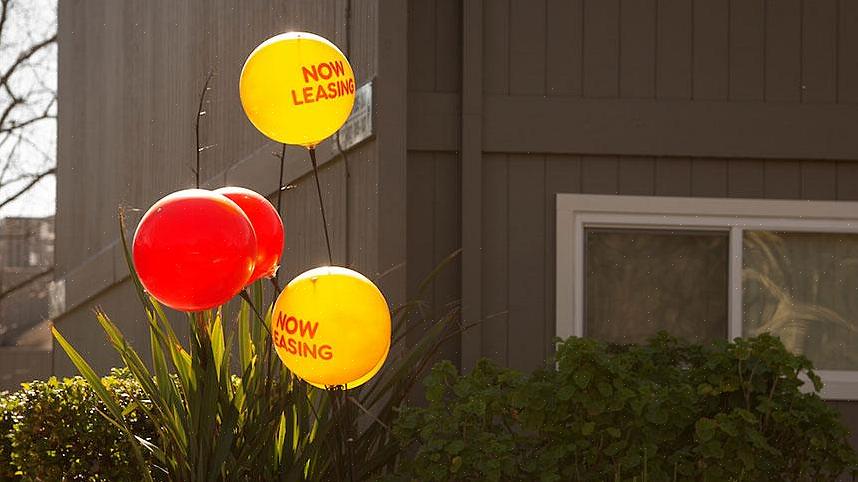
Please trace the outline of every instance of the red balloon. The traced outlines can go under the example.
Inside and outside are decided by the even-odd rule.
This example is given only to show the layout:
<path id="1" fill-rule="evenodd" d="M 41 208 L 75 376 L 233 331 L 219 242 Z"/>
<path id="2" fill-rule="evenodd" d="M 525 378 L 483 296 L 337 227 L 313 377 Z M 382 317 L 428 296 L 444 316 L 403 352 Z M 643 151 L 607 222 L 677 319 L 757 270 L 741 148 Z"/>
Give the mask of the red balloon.
<path id="1" fill-rule="evenodd" d="M 248 217 L 254 229 L 257 240 L 257 252 L 255 268 L 248 284 L 260 278 L 273 277 L 278 269 L 282 253 L 284 240 L 284 230 L 281 218 L 275 207 L 263 196 L 251 190 L 240 187 L 223 187 L 213 192 L 226 196 L 237 204 Z"/>
<path id="2" fill-rule="evenodd" d="M 238 205 L 224 196 L 203 189 L 187 189 L 170 194 L 156 202 L 142 218 L 135 234 L 133 245 L 133 262 L 144 288 L 156 299 L 165 305 L 183 311 L 200 311 L 224 304 L 243 289 L 253 272 L 256 255 L 256 237 L 250 221 Z"/>

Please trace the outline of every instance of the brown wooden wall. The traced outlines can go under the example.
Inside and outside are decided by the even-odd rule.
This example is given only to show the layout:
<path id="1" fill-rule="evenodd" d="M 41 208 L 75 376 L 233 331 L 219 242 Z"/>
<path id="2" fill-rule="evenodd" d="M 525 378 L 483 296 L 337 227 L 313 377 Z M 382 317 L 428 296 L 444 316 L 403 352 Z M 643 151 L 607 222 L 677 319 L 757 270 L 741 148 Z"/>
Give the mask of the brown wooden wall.
<path id="1" fill-rule="evenodd" d="M 258 43 L 275 34 L 291 30 L 308 30 L 329 38 L 349 54 L 359 86 L 376 78 L 376 109 L 386 113 L 376 117 L 376 138 L 348 151 L 348 168 L 330 141 L 319 146 L 322 187 L 328 213 L 335 263 L 351 265 L 372 277 L 404 259 L 401 229 L 393 235 L 379 232 L 379 217 L 386 214 L 397 227 L 396 213 L 384 205 L 404 206 L 404 201 L 391 202 L 404 189 L 394 176 L 382 173 L 382 166 L 404 164 L 395 141 L 404 111 L 404 96 L 393 92 L 403 64 L 405 10 L 386 0 L 212 1 L 159 1 L 65 0 L 59 6 L 59 119 L 57 222 L 57 278 L 65 281 L 66 310 L 56 321 L 57 327 L 102 370 L 116 362 L 91 312 L 95 306 L 103 306 L 143 349 L 147 339 L 142 313 L 135 302 L 118 242 L 117 206 L 128 206 L 131 230 L 150 203 L 172 191 L 193 186 L 195 149 L 194 126 L 198 98 L 208 71 L 215 72 L 201 124 L 202 144 L 215 146 L 202 154 L 201 178 L 205 187 L 241 184 L 268 195 L 276 192 L 279 147 L 265 140 L 244 117 L 238 98 L 238 77 L 245 58 Z M 309 162 L 304 151 L 289 148 L 285 179 L 294 186 L 283 198 L 286 244 L 282 280 L 327 261 L 314 184 L 308 183 Z M 74 372 L 61 350 L 55 357 L 55 371 L 61 375 Z M 377 47 L 381 39 L 390 44 L 394 38 L 403 46 L 399 55 L 393 47 L 381 58 Z M 381 92 L 391 92 L 392 101 L 378 100 Z M 381 283 L 396 281 L 396 272 Z M 380 24 L 388 26 L 383 35 L 378 32 Z M 397 296 L 396 285 L 387 290 Z"/>
<path id="2" fill-rule="evenodd" d="M 466 322 L 483 321 L 442 353 L 468 368 L 478 356 L 489 356 L 517 369 L 535 368 L 552 355 L 555 329 L 555 195 L 560 192 L 788 199 L 858 199 L 858 3 L 848 0 L 439 0 L 150 1 L 66 0 L 60 3 L 60 93 L 57 258 L 59 277 L 66 280 L 66 310 L 57 325 L 103 369 L 113 362 L 92 317 L 91 308 L 99 304 L 122 320 L 132 339 L 146 340 L 117 244 L 116 205 L 142 210 L 164 193 L 192 185 L 193 123 L 198 93 L 208 69 L 217 71 L 202 129 L 204 143 L 217 145 L 204 154 L 203 178 L 208 186 L 235 182 L 271 194 L 276 187 L 274 150 L 244 119 L 236 94 L 237 76 L 246 54 L 263 38 L 290 29 L 312 30 L 348 48 L 360 84 L 374 78 L 375 137 L 348 154 L 348 167 L 330 144 L 321 146 L 323 188 L 329 212 L 336 259 L 370 273 L 387 273 L 379 283 L 394 302 L 416 294 L 419 281 L 459 246 L 464 253 L 432 286 L 426 299 L 437 315 L 460 302 Z M 290 151 L 286 175 L 296 187 L 285 195 L 286 277 L 325 260 L 306 162 L 299 151 Z M 858 420 L 850 402 L 837 402 L 852 422 Z M 56 356 L 56 372 L 71 372 L 63 356 Z"/>
<path id="3" fill-rule="evenodd" d="M 436 312 L 452 300 L 461 301 L 465 322 L 482 321 L 479 327 L 464 334 L 459 345 L 444 352 L 468 369 L 479 356 L 488 356 L 510 367 L 527 370 L 540 366 L 553 354 L 555 332 L 555 194 L 579 193 L 787 199 L 857 200 L 858 192 L 858 3 L 846 0 L 410 0 L 408 15 L 408 272 L 410 289 L 453 247 L 464 248 L 452 276 L 438 281 L 431 296 Z M 831 402 L 854 433 L 858 435 L 858 404 L 848 401 Z"/>
<path id="4" fill-rule="evenodd" d="M 408 114 L 408 250 L 410 287 L 452 246 L 464 247 L 456 278 L 443 280 L 434 290 L 435 303 L 461 299 L 466 321 L 482 320 L 480 327 L 463 335 L 459 349 L 448 348 L 446 356 L 457 356 L 465 370 L 481 355 L 526 371 L 541 365 L 552 355 L 555 332 L 555 194 L 579 193 L 787 199 L 857 200 L 858 192 L 858 3 L 847 0 L 415 0 L 409 1 Z M 858 434 L 858 409 L 853 401 L 831 402 Z"/>
<path id="5" fill-rule="evenodd" d="M 454 151 L 414 150 L 412 137 L 420 138 L 426 134 L 413 127 L 409 110 L 409 150 L 407 158 L 407 244 L 409 297 L 423 299 L 431 308 L 429 314 L 433 317 L 442 317 L 459 304 L 461 297 L 461 260 L 457 259 L 440 272 L 436 280 L 425 293 L 418 292 L 417 287 L 444 260 L 461 247 L 460 213 L 461 209 L 459 155 Z M 408 92 L 445 93 L 451 98 L 458 98 L 461 84 L 461 2 L 457 0 L 430 0 L 408 2 Z M 455 339 L 445 346 L 439 357 L 460 362 L 459 340 Z M 453 127 L 458 130 L 458 121 L 454 119 Z"/>

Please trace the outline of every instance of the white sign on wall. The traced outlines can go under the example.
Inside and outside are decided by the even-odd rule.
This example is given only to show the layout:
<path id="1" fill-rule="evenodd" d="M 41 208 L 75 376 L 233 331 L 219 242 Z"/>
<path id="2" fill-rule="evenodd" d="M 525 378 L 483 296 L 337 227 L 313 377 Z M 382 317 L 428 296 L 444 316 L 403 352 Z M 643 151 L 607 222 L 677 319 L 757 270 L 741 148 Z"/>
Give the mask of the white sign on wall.
<path id="1" fill-rule="evenodd" d="M 342 150 L 348 150 L 373 136 L 372 100 L 373 82 L 368 82 L 357 89 L 355 93 L 355 100 L 353 109 L 351 114 L 339 132 L 339 137 Z"/>

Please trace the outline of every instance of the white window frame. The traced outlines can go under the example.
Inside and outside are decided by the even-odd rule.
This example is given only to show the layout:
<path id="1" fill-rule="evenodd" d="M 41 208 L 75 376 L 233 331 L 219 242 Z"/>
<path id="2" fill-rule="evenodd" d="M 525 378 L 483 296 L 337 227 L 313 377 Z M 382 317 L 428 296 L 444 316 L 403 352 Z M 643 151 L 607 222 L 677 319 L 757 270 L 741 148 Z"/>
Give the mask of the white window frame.
<path id="1" fill-rule="evenodd" d="M 602 227 L 617 228 L 635 228 L 696 231 L 715 230 L 729 233 L 728 317 L 728 340 L 742 336 L 742 233 L 744 229 L 824 233 L 858 233 L 858 202 L 708 198 L 569 194 L 559 193 L 556 200 L 556 333 L 558 337 L 584 336 L 584 228 Z M 816 370 L 826 384 L 821 394 L 824 398 L 834 400 L 858 400 L 858 371 L 830 370 Z"/>

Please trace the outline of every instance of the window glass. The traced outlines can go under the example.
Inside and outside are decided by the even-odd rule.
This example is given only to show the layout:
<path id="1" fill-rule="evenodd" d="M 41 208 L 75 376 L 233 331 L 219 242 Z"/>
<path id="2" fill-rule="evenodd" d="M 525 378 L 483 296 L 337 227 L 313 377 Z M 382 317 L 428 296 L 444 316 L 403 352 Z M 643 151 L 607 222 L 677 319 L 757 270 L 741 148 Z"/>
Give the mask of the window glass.
<path id="1" fill-rule="evenodd" d="M 585 229 L 585 336 L 616 343 L 641 343 L 663 330 L 690 341 L 705 342 L 726 338 L 728 310 L 728 279 L 729 233 L 724 231 L 653 230 L 634 229 Z"/>
<path id="2" fill-rule="evenodd" d="M 750 337 L 768 331 L 778 336 L 791 351 L 804 354 L 813 361 L 816 368 L 834 370 L 858 370 L 858 235 L 761 231 L 745 231 L 743 235 L 743 289 L 744 333 Z"/>

